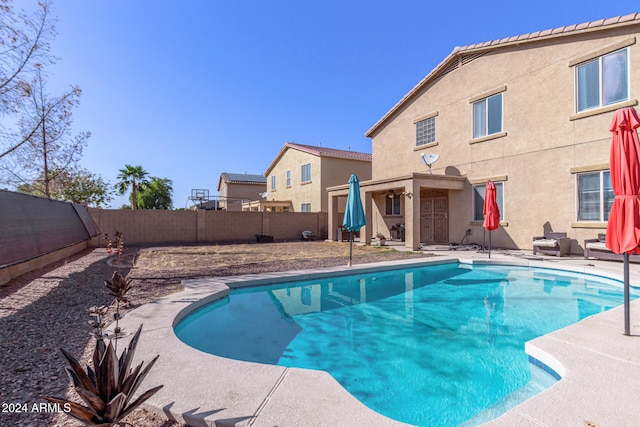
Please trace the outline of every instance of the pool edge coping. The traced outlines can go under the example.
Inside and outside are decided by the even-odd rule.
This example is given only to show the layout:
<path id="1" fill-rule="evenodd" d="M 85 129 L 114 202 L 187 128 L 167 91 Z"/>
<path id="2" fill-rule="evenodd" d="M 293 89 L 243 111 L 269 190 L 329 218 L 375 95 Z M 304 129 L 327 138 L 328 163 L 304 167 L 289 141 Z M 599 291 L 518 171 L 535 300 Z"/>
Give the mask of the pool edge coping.
<path id="1" fill-rule="evenodd" d="M 139 345 L 140 349 L 163 351 L 181 351 L 188 346 L 180 341 L 172 331 L 176 324 L 190 313 L 209 303 L 226 296 L 231 288 L 268 285 L 285 281 L 306 280 L 338 275 L 348 275 L 357 272 L 372 272 L 391 269 L 399 269 L 429 265 L 438 265 L 454 263 L 469 264 L 491 264 L 538 267 L 583 273 L 617 280 L 621 280 L 620 275 L 608 273 L 593 267 L 579 267 L 568 265 L 550 265 L 543 261 L 516 259 L 476 259 L 460 256 L 439 256 L 432 258 L 424 258 L 347 266 L 262 274 L 254 274 L 213 278 L 184 280 L 185 290 L 144 305 L 129 313 L 121 322 L 124 327 L 136 327 L 144 320 L 150 320 L 143 307 L 162 303 L 172 306 L 169 324 L 167 324 L 167 315 L 163 316 L 164 325 L 154 324 L 151 330 L 168 329 L 173 339 L 164 334 L 160 342 L 150 343 L 148 337 L 151 331 L 144 329 Z M 208 425 L 219 425 L 219 417 L 203 412 L 202 418 L 196 413 L 185 413 L 174 410 L 175 402 L 167 405 L 153 398 L 145 405 L 156 413 L 163 412 L 171 419 L 185 422 L 200 420 Z M 353 401 L 345 405 L 353 411 L 363 412 L 362 417 L 376 425 L 407 425 L 385 417 L 363 405 L 333 379 L 333 384 L 325 378 L 328 387 L 337 387 L 348 394 Z M 533 342 L 543 337 L 539 337 L 525 344 L 525 350 L 529 356 L 534 357 L 564 378 L 567 374 L 564 364 L 552 354 Z M 307 371 L 299 368 L 283 368 L 278 385 L 274 385 L 250 417 L 231 425 L 259 425 L 266 408 L 276 392 L 282 393 L 282 378 L 288 369 Z M 484 425 L 499 425 L 501 418 L 510 413 L 517 413 L 517 407 Z M 217 364 L 229 360 L 208 354 Z M 189 384 L 188 378 L 177 381 Z M 327 392 L 342 394 L 339 389 Z M 177 394 L 174 390 L 171 396 L 175 399 Z M 524 403 L 537 399 L 538 395 Z M 315 376 L 322 371 L 313 371 Z M 307 425 L 320 425 L 313 422 Z M 251 364 L 251 362 L 232 362 Z M 290 415 L 285 412 L 282 416 Z"/>

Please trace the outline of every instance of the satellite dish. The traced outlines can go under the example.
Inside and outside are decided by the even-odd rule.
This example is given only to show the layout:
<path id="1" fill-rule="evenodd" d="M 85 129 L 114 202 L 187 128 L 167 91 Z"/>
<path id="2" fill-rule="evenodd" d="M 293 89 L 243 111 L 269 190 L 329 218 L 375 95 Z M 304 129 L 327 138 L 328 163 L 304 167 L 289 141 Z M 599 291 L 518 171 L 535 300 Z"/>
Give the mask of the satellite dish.
<path id="1" fill-rule="evenodd" d="M 261 198 L 266 199 L 268 195 L 268 192 L 262 192 L 260 193 L 259 193 L 261 197 Z"/>
<path id="2" fill-rule="evenodd" d="M 431 167 L 433 163 L 434 163 L 439 159 L 439 155 L 435 153 L 430 153 L 428 154 L 424 153 L 420 155 L 423 161 L 429 168 L 429 172 L 432 173 L 431 171 Z"/>

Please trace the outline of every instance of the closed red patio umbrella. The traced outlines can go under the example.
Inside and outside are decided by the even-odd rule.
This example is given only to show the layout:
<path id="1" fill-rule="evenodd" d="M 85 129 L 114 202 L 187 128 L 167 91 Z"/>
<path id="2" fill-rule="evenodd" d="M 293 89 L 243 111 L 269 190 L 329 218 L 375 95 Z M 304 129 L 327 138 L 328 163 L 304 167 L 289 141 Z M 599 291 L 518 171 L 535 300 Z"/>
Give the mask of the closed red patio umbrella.
<path id="1" fill-rule="evenodd" d="M 489 231 L 489 259 L 491 254 L 491 231 L 496 229 L 499 227 L 500 217 L 500 211 L 497 202 L 497 197 L 495 184 L 492 181 L 488 180 L 485 187 L 485 195 L 483 209 L 484 220 L 483 225 L 485 229 Z"/>
<path id="2" fill-rule="evenodd" d="M 640 144 L 636 130 L 640 125 L 640 119 L 634 108 L 625 108 L 616 111 L 609 130 L 613 133 L 610 154 L 610 174 L 612 187 L 615 197 L 614 202 L 609 215 L 606 236 L 606 247 L 618 254 L 624 254 L 624 335 L 630 335 L 629 318 L 629 254 L 640 253 L 640 200 Z"/>

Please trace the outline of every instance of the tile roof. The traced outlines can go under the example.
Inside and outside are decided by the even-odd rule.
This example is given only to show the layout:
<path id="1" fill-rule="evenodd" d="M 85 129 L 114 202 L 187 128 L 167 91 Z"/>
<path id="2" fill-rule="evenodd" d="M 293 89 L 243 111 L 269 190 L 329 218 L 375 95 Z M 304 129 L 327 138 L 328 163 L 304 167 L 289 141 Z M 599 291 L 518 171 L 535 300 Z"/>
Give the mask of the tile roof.
<path id="1" fill-rule="evenodd" d="M 454 52 L 462 53 L 471 50 L 475 50 L 479 48 L 494 47 L 501 45 L 525 41 L 531 41 L 546 38 L 553 36 L 558 36 L 591 30 L 600 29 L 604 27 L 611 27 L 620 24 L 626 25 L 636 23 L 640 23 L 640 13 L 633 13 L 627 15 L 587 22 L 580 24 L 569 25 L 515 36 L 474 44 L 456 48 Z"/>
<path id="2" fill-rule="evenodd" d="M 304 152 L 323 157 L 335 157 L 367 161 L 371 161 L 372 155 L 368 153 L 357 152 L 355 151 L 335 149 L 321 146 L 313 146 L 287 142 L 284 147 L 293 148 Z"/>
<path id="3" fill-rule="evenodd" d="M 257 174 L 251 174 L 243 173 L 245 174 L 236 173 L 232 173 L 222 172 L 220 179 L 228 183 L 258 184 L 267 184 L 267 179 L 265 176 Z"/>
<path id="4" fill-rule="evenodd" d="M 275 166 L 286 150 L 290 149 L 294 149 L 321 157 L 329 157 L 372 162 L 372 155 L 368 153 L 330 148 L 321 146 L 314 146 L 294 143 L 292 142 L 286 142 L 269 166 L 264 175 L 268 175 L 272 168 Z"/>
<path id="5" fill-rule="evenodd" d="M 640 24 L 640 13 L 631 13 L 631 14 L 566 26 L 493 40 L 460 47 L 455 47 L 453 51 L 395 105 L 364 134 L 368 137 L 372 137 L 375 132 L 410 99 L 414 97 L 425 85 L 454 68 L 459 58 L 469 57 L 473 55 L 478 55 L 497 48 L 560 37 L 623 26 Z"/>

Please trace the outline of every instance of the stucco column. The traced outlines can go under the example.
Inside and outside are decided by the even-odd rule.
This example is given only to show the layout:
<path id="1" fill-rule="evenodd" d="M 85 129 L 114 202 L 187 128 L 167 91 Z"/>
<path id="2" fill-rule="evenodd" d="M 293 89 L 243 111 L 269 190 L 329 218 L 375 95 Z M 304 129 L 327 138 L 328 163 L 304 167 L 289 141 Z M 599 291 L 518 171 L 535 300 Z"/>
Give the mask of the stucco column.
<path id="1" fill-rule="evenodd" d="M 360 231 L 360 242 L 365 244 L 370 245 L 372 237 L 373 221 L 372 197 L 372 193 L 368 192 L 362 192 L 361 190 L 361 195 L 364 207 L 365 214 L 368 225 L 361 228 Z"/>
<path id="2" fill-rule="evenodd" d="M 411 185 L 405 185 L 405 246 L 410 248 L 413 250 L 420 250 L 420 189 L 413 180 Z M 410 192 L 413 197 L 406 197 Z"/>
<path id="3" fill-rule="evenodd" d="M 328 201 L 328 239 L 333 241 L 337 241 L 337 228 L 340 224 L 338 216 L 338 201 L 336 196 L 329 194 Z"/>

